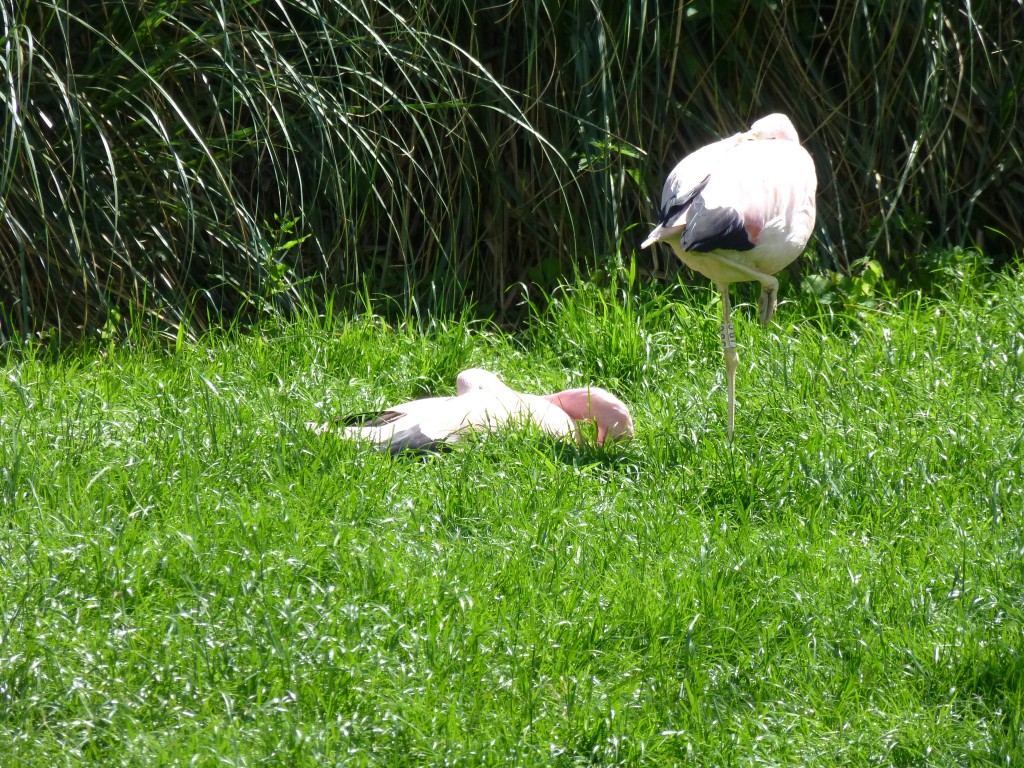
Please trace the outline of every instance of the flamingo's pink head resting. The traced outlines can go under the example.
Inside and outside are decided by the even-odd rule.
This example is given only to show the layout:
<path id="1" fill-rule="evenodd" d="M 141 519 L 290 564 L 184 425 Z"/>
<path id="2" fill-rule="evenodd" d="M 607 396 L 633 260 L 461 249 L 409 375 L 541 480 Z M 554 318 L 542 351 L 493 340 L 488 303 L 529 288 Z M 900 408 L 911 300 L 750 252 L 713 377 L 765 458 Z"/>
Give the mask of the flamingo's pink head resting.
<path id="1" fill-rule="evenodd" d="M 550 395 L 545 395 L 545 399 L 562 409 L 575 421 L 594 421 L 597 426 L 597 445 L 603 445 L 606 440 L 630 439 L 634 434 L 634 427 L 628 407 L 619 399 L 605 390 L 597 387 L 588 387 L 567 390 Z"/>
<path id="2" fill-rule="evenodd" d="M 778 139 L 799 142 L 798 134 L 790 119 L 784 114 L 774 113 L 760 119 L 752 124 L 750 132 L 755 139 Z"/>

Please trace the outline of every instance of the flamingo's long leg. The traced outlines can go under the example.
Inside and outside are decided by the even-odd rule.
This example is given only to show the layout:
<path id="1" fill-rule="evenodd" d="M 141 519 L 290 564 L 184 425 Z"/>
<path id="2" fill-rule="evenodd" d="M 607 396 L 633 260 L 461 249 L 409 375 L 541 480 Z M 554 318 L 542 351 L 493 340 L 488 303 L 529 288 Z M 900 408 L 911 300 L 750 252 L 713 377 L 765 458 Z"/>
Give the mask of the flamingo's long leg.
<path id="1" fill-rule="evenodd" d="M 728 265 L 727 269 L 734 275 L 743 275 L 743 280 L 760 281 L 762 288 L 759 298 L 759 321 L 766 326 L 770 324 L 777 306 L 777 294 L 780 282 L 774 276 L 758 270 L 740 262 L 737 258 L 722 254 L 717 256 L 721 263 Z M 734 282 L 740 282 L 737 278 Z"/>
<path id="2" fill-rule="evenodd" d="M 779 286 L 778 280 L 772 275 L 761 271 L 745 263 L 738 256 L 720 252 L 710 253 L 696 253 L 683 251 L 674 241 L 670 241 L 671 246 L 681 260 L 695 270 L 710 277 L 720 289 L 724 285 L 736 282 L 757 281 L 763 286 L 759 299 L 759 318 L 762 324 L 767 326 L 773 317 L 777 302 L 776 298 Z"/>

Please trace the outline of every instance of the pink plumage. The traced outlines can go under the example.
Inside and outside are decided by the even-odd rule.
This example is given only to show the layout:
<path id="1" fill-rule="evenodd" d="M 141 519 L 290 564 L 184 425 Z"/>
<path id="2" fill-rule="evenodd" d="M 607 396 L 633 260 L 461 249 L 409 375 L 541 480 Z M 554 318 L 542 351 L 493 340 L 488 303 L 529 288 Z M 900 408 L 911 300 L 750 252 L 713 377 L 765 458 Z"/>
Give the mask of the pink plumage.
<path id="1" fill-rule="evenodd" d="M 698 149 L 682 160 L 670 173 L 663 188 L 659 222 L 641 246 L 645 248 L 657 242 L 666 242 L 681 261 L 714 282 L 722 294 L 723 310 L 722 334 L 728 387 L 728 435 L 732 437 L 734 424 L 736 349 L 730 315 L 729 284 L 754 280 L 762 284 L 758 313 L 763 324 L 769 324 L 776 310 L 778 282 L 774 275 L 798 257 L 805 248 L 814 228 L 816 211 L 815 198 L 817 182 L 813 160 L 799 142 L 797 132 L 787 116 L 774 113 L 755 122 L 750 130 Z"/>
<path id="2" fill-rule="evenodd" d="M 456 396 L 425 398 L 390 406 L 371 420 L 357 426 L 344 427 L 339 433 L 342 437 L 370 442 L 380 450 L 395 453 L 405 450 L 432 449 L 456 442 L 470 432 L 492 430 L 513 422 L 529 422 L 548 434 L 580 440 L 578 422 L 589 421 L 597 423 L 597 444 L 633 436 L 633 424 L 627 406 L 611 393 L 597 387 L 574 389 L 543 396 L 514 391 L 492 373 L 481 369 L 468 369 L 457 375 Z M 309 428 L 321 433 L 330 430 L 329 425 L 310 423 Z"/>

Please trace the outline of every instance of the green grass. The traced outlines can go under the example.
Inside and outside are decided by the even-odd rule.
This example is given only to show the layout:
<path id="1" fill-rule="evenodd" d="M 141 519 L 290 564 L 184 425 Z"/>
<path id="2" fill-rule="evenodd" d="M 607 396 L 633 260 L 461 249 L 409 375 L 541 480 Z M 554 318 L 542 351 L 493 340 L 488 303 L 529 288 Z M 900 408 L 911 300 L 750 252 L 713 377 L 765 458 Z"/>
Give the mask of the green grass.
<path id="1" fill-rule="evenodd" d="M 740 356 L 736 444 L 726 441 L 717 299 L 709 289 L 579 285 L 561 292 L 516 336 L 457 318 L 416 330 L 366 316 L 269 324 L 250 336 L 219 333 L 169 351 L 144 338 L 53 357 L 31 347 L 8 350 L 0 389 L 0 748 L 10 766 L 114 765 L 1012 765 L 1024 758 L 1024 550 L 1021 446 L 1024 421 L 1024 277 L 965 274 L 934 299 L 913 295 L 868 308 L 822 305 L 788 287 L 773 328 L 757 328 L 749 303 L 736 311 Z M 562 446 L 533 435 L 502 433 L 433 458 L 389 457 L 304 430 L 303 422 L 452 388 L 455 372 L 484 364 L 518 387 L 537 390 L 596 382 L 621 394 L 633 408 L 638 438 L 610 449 Z"/>

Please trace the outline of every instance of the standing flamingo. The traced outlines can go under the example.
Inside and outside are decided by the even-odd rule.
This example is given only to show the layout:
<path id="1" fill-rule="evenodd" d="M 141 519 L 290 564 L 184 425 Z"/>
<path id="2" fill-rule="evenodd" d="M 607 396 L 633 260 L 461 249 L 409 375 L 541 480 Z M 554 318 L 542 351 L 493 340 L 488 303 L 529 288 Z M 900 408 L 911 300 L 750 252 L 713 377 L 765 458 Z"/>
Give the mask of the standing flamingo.
<path id="1" fill-rule="evenodd" d="M 715 283 L 722 296 L 723 316 L 722 334 L 728 393 L 728 436 L 731 441 L 734 432 L 735 374 L 738 358 L 730 313 L 729 285 L 735 282 L 758 281 L 762 286 L 759 301 L 759 320 L 768 326 L 777 306 L 778 282 L 774 275 L 797 258 L 804 251 L 814 227 L 817 178 L 812 158 L 800 144 L 796 130 L 787 115 L 773 113 L 753 123 L 750 130 L 701 148 L 684 158 L 668 176 L 663 189 L 659 223 L 642 244 L 642 249 L 660 241 L 666 241 L 680 260 Z"/>
<path id="2" fill-rule="evenodd" d="M 467 432 L 492 430 L 512 421 L 530 421 L 548 434 L 580 440 L 579 423 L 592 420 L 597 426 L 597 443 L 629 437 L 633 435 L 633 423 L 627 406 L 612 394 L 598 387 L 572 389 L 544 396 L 515 392 L 493 373 L 480 369 L 468 369 L 457 375 L 457 396 L 425 398 L 391 406 L 363 425 L 344 427 L 342 437 L 370 441 L 380 450 L 395 453 L 405 450 L 433 449 L 460 440 Z M 327 431 L 329 426 L 310 423 L 308 427 L 320 433 Z"/>

